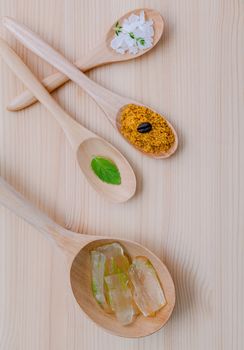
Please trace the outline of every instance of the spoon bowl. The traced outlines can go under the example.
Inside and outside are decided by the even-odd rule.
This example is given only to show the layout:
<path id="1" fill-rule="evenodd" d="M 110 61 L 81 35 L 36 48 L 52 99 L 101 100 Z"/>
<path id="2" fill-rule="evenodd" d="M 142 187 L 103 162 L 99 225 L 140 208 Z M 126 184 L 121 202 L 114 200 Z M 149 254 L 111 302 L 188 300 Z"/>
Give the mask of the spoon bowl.
<path id="1" fill-rule="evenodd" d="M 154 34 L 152 47 L 144 50 L 139 50 L 136 54 L 132 54 L 128 52 L 121 54 L 117 53 L 114 49 L 111 48 L 110 44 L 115 35 L 114 26 L 115 28 L 115 22 L 111 27 L 106 36 L 105 42 L 106 42 L 107 49 L 110 53 L 110 62 L 124 61 L 136 58 L 143 55 L 152 49 L 159 41 L 162 36 L 164 28 L 164 22 L 162 17 L 159 12 L 153 9 L 140 8 L 129 12 L 124 15 L 116 21 L 120 23 L 120 24 L 132 14 L 139 15 L 141 11 L 144 11 L 146 20 L 153 20 Z"/>
<path id="2" fill-rule="evenodd" d="M 85 245 L 76 256 L 72 263 L 70 273 L 70 281 L 72 290 L 75 298 L 81 308 L 89 317 L 93 321 L 99 326 L 111 333 L 120 336 L 132 338 L 136 338 L 149 335 L 159 330 L 168 320 L 173 310 L 175 302 L 175 293 L 173 281 L 165 265 L 150 251 L 141 245 L 134 242 L 118 239 L 98 239 Z M 133 323 L 128 326 L 121 325 L 117 320 L 114 314 L 106 313 L 97 303 L 93 295 L 91 287 L 91 277 L 90 252 L 103 244 L 113 243 L 114 242 L 120 243 L 127 255 L 132 259 L 138 256 L 144 256 L 148 258 L 157 272 L 158 277 L 162 285 L 167 303 L 163 308 L 158 311 L 154 317 L 145 317 L 141 314 L 136 317 Z"/>
<path id="3" fill-rule="evenodd" d="M 114 202 L 125 202 L 134 195 L 136 188 L 136 180 L 135 175 L 132 169 L 127 161 L 121 153 L 115 148 L 110 144 L 104 140 L 98 137 L 92 137 L 82 142 L 78 148 L 76 153 L 76 157 L 79 165 L 83 173 L 86 177 L 88 181 L 92 186 L 98 192 L 110 200 Z M 122 179 L 120 185 L 111 185 L 107 183 L 100 180 L 91 169 L 91 161 L 95 156 L 101 156 L 114 162 L 118 168 Z"/>
<path id="4" fill-rule="evenodd" d="M 168 320 L 173 310 L 175 302 L 175 290 L 173 281 L 167 268 L 159 258 L 145 247 L 133 241 L 88 235 L 80 234 L 67 230 L 57 224 L 36 208 L 0 177 L 0 203 L 33 226 L 62 251 L 66 258 L 67 266 L 67 278 L 75 299 L 85 314 L 100 327 L 115 335 L 131 338 L 136 338 L 150 335 L 163 327 Z M 159 279 L 163 288 L 166 300 L 166 305 L 156 313 L 154 317 L 145 317 L 141 315 L 137 316 L 134 322 L 126 327 L 119 324 L 114 315 L 105 313 L 97 303 L 92 293 L 91 280 L 90 252 L 99 246 L 113 242 L 118 242 L 124 247 L 125 251 L 132 259 L 137 256 L 144 256 L 149 259 L 156 271 Z"/>
<path id="5" fill-rule="evenodd" d="M 165 152 L 163 152 L 155 154 L 151 153 L 147 153 L 142 150 L 138 148 L 138 150 L 146 155 L 156 159 L 164 159 L 169 157 L 174 154 L 178 147 L 178 136 L 172 124 L 165 118 L 164 118 L 171 129 L 174 135 L 174 138 L 175 140 L 171 148 Z M 122 110 L 127 106 L 125 105 L 119 109 L 119 110 L 116 117 L 116 127 L 120 133 L 123 138 L 129 143 L 131 142 L 121 133 L 121 122 L 120 122 Z M 150 108 L 152 111 L 156 113 L 161 115 L 159 111 L 158 113 L 155 109 Z M 138 102 L 134 102 L 130 101 L 128 104 L 132 103 L 138 105 Z M 147 108 L 149 107 L 141 104 L 139 105 Z M 136 148 L 137 148 L 136 145 L 132 145 Z"/>

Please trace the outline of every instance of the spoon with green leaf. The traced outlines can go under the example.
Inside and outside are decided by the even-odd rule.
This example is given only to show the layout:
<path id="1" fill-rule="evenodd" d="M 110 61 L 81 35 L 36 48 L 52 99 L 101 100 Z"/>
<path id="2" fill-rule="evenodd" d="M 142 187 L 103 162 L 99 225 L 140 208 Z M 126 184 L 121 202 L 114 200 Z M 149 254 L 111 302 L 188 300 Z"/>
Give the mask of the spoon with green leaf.
<path id="1" fill-rule="evenodd" d="M 124 202 L 131 198 L 134 194 L 136 189 L 136 180 L 135 175 L 130 165 L 123 155 L 114 147 L 109 143 L 72 119 L 51 96 L 47 90 L 43 86 L 19 57 L 7 44 L 4 40 L 0 39 L 0 54 L 7 64 L 13 71 L 23 82 L 27 87 L 36 97 L 52 114 L 59 123 L 66 135 L 74 151 L 80 168 L 91 185 L 97 192 L 114 202 Z"/>

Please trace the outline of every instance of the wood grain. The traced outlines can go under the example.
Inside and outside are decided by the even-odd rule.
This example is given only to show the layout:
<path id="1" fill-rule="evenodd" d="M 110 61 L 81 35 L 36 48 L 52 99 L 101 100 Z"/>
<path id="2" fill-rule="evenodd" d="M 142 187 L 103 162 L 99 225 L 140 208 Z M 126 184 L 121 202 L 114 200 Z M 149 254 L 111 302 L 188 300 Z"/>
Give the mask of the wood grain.
<path id="1" fill-rule="evenodd" d="M 244 157 L 243 85 L 244 79 L 243 50 L 243 1 L 239 0 L 185 0 L 181 1 L 163 0 L 136 0 L 132 2 L 119 0 L 52 0 L 0 0 L 0 16 L 10 15 L 25 23 L 72 61 L 88 52 L 116 19 L 133 8 L 146 6 L 159 10 L 164 18 L 166 26 L 163 40 L 153 52 L 138 60 L 101 67 L 88 74 L 92 79 L 115 92 L 143 102 L 166 114 L 167 118 L 176 126 L 180 142 L 180 150 L 171 158 L 164 161 L 155 161 L 137 153 L 116 133 L 95 104 L 80 88 L 69 82 L 54 95 L 63 108 L 77 120 L 118 147 L 134 166 L 139 184 L 137 196 L 128 203 L 120 205 L 109 204 L 88 187 L 85 179 L 81 177 L 71 149 L 60 128 L 45 108 L 37 104 L 27 110 L 16 114 L 5 111 L 5 105 L 25 88 L 1 60 L 0 66 L 0 168 L 2 176 L 29 199 L 59 223 L 70 229 L 85 233 L 129 238 L 145 245 L 164 260 L 173 276 L 176 287 L 177 304 L 172 318 L 163 330 L 145 339 L 127 340 L 106 334 L 83 316 L 69 294 L 63 278 L 65 266 L 61 256 L 33 229 L 8 211 L 0 207 L 1 240 L 0 245 L 0 350 L 34 350 L 122 349 L 130 350 L 159 349 L 176 350 L 180 349 L 241 350 L 244 346 L 243 330 L 244 318 L 243 220 L 244 202 Z M 55 70 L 26 50 L 1 28 L 1 33 L 40 79 Z"/>

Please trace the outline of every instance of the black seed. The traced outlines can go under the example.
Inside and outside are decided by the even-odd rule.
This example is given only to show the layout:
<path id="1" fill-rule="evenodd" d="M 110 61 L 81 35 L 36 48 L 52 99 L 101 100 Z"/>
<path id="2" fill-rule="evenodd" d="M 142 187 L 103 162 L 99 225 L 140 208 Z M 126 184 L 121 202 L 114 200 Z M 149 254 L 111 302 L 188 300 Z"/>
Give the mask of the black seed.
<path id="1" fill-rule="evenodd" d="M 151 131 L 152 129 L 152 125 L 148 122 L 144 122 L 142 123 L 137 127 L 137 131 L 141 133 L 146 133 Z"/>

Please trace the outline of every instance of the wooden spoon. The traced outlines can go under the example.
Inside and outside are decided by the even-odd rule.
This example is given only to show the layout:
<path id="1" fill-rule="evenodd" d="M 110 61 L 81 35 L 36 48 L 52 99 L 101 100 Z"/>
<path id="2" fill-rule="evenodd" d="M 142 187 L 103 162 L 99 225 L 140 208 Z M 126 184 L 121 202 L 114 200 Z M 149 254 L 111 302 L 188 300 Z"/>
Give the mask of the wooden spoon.
<path id="1" fill-rule="evenodd" d="M 114 36 L 114 30 L 115 24 L 112 25 L 105 37 L 101 39 L 99 43 L 85 56 L 77 60 L 74 64 L 75 65 L 84 72 L 96 67 L 110 63 L 124 61 L 136 58 L 144 54 L 153 48 L 157 44 L 161 37 L 164 29 L 164 22 L 159 12 L 151 9 L 137 9 L 127 13 L 117 21 L 121 24 L 124 19 L 129 17 L 132 13 L 139 14 L 143 10 L 147 19 L 152 19 L 154 23 L 154 37 L 153 46 L 150 48 L 145 50 L 141 50 L 136 54 L 131 54 L 127 53 L 123 55 L 115 52 L 110 46 L 111 41 Z M 28 89 L 14 99 L 8 106 L 8 110 L 13 111 L 19 110 L 31 105 L 37 101 L 35 97 Z M 61 72 L 57 72 L 46 77 L 42 81 L 42 83 L 50 93 L 68 81 L 70 79 Z M 4 25 L 8 27 L 9 20 L 5 17 L 3 20 Z"/>
<path id="2" fill-rule="evenodd" d="M 71 63 L 62 55 L 55 50 L 49 45 L 43 41 L 40 37 L 25 26 L 10 18 L 5 17 L 3 20 L 5 27 L 24 45 L 59 70 L 86 91 L 97 103 L 103 110 L 105 114 L 114 127 L 120 132 L 120 117 L 122 108 L 129 104 L 133 104 L 142 105 L 142 104 L 118 95 L 94 82 L 90 79 L 75 66 Z M 167 152 L 159 154 L 144 153 L 154 158 L 166 158 L 172 155 L 176 151 L 178 144 L 178 138 L 176 132 L 171 124 L 167 121 L 168 124 L 174 133 L 175 141 L 171 148 Z M 160 21 L 158 25 L 162 25 Z"/>
<path id="3" fill-rule="evenodd" d="M 141 245 L 132 241 L 87 235 L 74 233 L 65 229 L 54 222 L 36 208 L 19 194 L 0 177 L 0 203 L 28 222 L 59 247 L 65 255 L 67 259 L 68 276 L 69 282 L 76 300 L 85 314 L 99 326 L 112 333 L 119 336 L 136 338 L 149 335 L 157 331 L 166 323 L 170 316 L 174 307 L 175 301 L 175 291 L 174 284 L 168 270 L 161 260 L 150 251 Z M 103 244 L 115 242 L 115 241 L 120 243 L 124 248 L 126 252 L 132 259 L 137 256 L 144 256 L 148 258 L 156 270 L 162 285 L 167 303 L 162 309 L 157 312 L 155 317 L 145 317 L 141 315 L 136 318 L 134 323 L 128 326 L 122 326 L 116 319 L 114 315 L 105 313 L 97 303 L 92 293 L 91 286 L 91 280 L 90 251 Z"/>
<path id="4" fill-rule="evenodd" d="M 114 202 L 124 202 L 131 198 L 134 194 L 136 189 L 136 180 L 135 175 L 129 163 L 119 151 L 106 141 L 79 124 L 70 117 L 51 96 L 48 92 L 19 57 L 7 44 L 4 40 L 0 39 L 0 54 L 8 65 L 14 72 L 25 84 L 30 91 L 32 91 L 39 101 L 43 103 L 46 107 L 53 115 L 63 129 L 75 153 L 80 168 L 88 181 L 96 191 L 104 196 L 108 199 Z M 102 156 L 114 162 L 118 168 L 121 176 L 121 185 L 116 185 L 109 184 L 100 180 L 91 169 L 91 161 L 94 156 Z"/>

